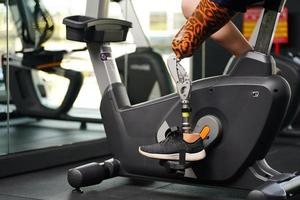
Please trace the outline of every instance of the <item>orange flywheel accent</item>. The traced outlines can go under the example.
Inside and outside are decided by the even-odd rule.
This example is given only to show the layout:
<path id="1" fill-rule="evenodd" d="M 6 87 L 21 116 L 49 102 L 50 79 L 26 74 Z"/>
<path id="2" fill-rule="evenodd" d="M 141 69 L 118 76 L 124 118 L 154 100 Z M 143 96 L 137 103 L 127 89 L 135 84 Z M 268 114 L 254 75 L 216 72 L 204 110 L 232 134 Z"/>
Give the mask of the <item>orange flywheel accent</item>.
<path id="1" fill-rule="evenodd" d="M 210 130 L 209 126 L 205 126 L 201 131 L 200 133 L 200 137 L 204 140 L 209 134 L 211 129 Z"/>

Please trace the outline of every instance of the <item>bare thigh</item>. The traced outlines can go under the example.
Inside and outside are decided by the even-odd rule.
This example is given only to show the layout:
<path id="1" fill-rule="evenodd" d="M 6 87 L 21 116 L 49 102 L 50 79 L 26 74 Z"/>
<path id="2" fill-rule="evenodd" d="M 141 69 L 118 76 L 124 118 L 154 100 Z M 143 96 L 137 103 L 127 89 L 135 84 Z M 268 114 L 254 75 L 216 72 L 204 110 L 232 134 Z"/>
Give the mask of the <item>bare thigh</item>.
<path id="1" fill-rule="evenodd" d="M 201 0 L 182 0 L 182 5 L 181 3 L 182 8 L 182 12 L 185 17 L 186 18 L 190 17 L 199 3 L 200 3 Z"/>

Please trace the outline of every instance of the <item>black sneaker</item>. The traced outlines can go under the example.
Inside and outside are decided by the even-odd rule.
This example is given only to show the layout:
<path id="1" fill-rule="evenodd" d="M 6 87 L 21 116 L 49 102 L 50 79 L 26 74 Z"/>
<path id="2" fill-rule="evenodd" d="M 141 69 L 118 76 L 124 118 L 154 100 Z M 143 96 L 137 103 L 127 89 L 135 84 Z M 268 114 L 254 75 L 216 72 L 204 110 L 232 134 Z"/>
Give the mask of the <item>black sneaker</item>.
<path id="1" fill-rule="evenodd" d="M 206 154 L 203 143 L 203 141 L 200 137 L 196 142 L 192 143 L 188 143 L 183 140 L 182 136 L 183 135 L 178 132 L 171 132 L 167 135 L 166 139 L 156 144 L 148 145 L 139 147 L 139 152 L 144 156 L 156 159 L 167 160 L 179 160 L 179 152 L 185 152 L 185 160 L 188 161 L 196 161 L 201 160 L 205 158 Z"/>

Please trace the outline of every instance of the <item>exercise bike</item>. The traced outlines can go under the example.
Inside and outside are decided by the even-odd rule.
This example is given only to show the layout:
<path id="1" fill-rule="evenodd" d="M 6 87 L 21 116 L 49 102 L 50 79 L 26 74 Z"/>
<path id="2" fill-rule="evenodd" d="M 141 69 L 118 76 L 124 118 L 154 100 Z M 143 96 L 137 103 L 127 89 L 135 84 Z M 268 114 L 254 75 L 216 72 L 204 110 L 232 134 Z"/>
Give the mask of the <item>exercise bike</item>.
<path id="1" fill-rule="evenodd" d="M 86 16 L 73 16 L 63 19 L 67 29 L 67 39 L 77 41 L 86 42 L 94 68 L 102 98 L 100 110 L 103 117 L 104 125 L 113 158 L 103 163 L 93 163 L 69 170 L 68 177 L 69 184 L 78 190 L 82 187 L 99 183 L 103 180 L 116 176 L 138 177 L 171 181 L 187 181 L 191 183 L 240 188 L 252 190 L 247 197 L 250 200 L 284 200 L 299 192 L 300 188 L 300 177 L 298 173 L 281 173 L 271 168 L 264 159 L 283 122 L 290 99 L 290 88 L 286 80 L 276 74 L 275 62 L 269 52 L 278 15 L 285 3 L 285 0 L 266 0 L 264 4 L 264 13 L 254 50 L 248 53 L 237 62 L 230 74 L 196 81 L 191 84 L 186 73 L 174 56 L 169 57 L 168 66 L 172 75 L 175 79 L 179 95 L 173 94 L 140 104 L 132 106 L 129 101 L 126 90 L 121 82 L 115 62 L 111 54 L 109 43 L 124 41 L 131 23 L 126 21 L 106 18 L 108 1 L 87 0 Z M 154 143 L 164 139 L 165 133 L 181 123 L 181 113 L 182 101 L 191 94 L 191 106 L 193 110 L 191 114 L 191 123 L 194 130 L 201 132 L 204 126 L 210 126 L 211 132 L 204 142 L 209 156 L 202 161 L 187 163 L 183 157 L 178 161 L 160 161 L 147 158 L 138 153 L 139 146 Z"/>

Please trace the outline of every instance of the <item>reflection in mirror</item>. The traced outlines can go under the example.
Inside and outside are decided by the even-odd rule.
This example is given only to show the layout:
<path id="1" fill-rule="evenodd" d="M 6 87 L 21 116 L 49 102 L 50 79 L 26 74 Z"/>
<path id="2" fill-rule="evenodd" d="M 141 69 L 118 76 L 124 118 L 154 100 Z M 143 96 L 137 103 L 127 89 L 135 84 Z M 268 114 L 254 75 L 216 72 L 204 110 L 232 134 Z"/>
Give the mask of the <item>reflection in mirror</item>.
<path id="1" fill-rule="evenodd" d="M 9 73 L 6 77 L 7 69 L 5 56 L 3 60 L 3 79 L 8 80 L 10 94 L 12 111 L 10 119 L 10 132 L 9 141 L 10 153 L 41 149 L 51 147 L 59 147 L 66 145 L 103 139 L 105 136 L 99 113 L 100 96 L 98 93 L 97 85 L 90 66 L 89 58 L 86 51 L 85 44 L 69 42 L 65 38 L 65 29 L 61 23 L 63 18 L 68 15 L 77 14 L 80 9 L 84 10 L 85 0 L 78 0 L 74 9 L 70 9 L 71 1 L 64 2 L 56 0 L 51 1 L 35 0 L 10 0 L 9 4 L 10 22 L 10 39 L 11 53 L 9 57 L 10 64 Z"/>
<path id="2" fill-rule="evenodd" d="M 5 82 L 3 74 L 2 62 L 0 62 L 0 156 L 8 153 L 8 125 L 7 121 L 8 115 L 8 111 L 7 94 L 5 86 Z M 5 3 L 5 1 L 1 1 L 3 2 L 0 2 L 0 61 L 2 61 L 2 55 L 3 57 L 6 53 L 7 55 L 8 45 L 7 47 L 8 41 L 8 32 L 7 27 L 8 29 L 8 22 L 7 24 L 8 19 L 7 8 L 4 3 Z"/>

